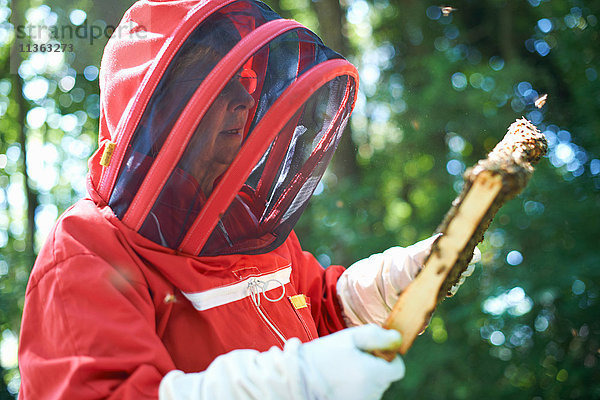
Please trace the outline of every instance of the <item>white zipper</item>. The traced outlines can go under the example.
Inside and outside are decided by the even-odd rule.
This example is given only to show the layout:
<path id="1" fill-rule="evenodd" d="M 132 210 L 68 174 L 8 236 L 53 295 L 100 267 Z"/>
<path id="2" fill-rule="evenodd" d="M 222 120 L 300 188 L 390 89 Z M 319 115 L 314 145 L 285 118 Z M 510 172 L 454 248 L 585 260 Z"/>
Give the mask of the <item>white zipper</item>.
<path id="1" fill-rule="evenodd" d="M 256 309 L 263 320 L 271 329 L 282 342 L 284 344 L 288 341 L 284 336 L 275 326 L 264 313 L 260 305 L 260 301 L 261 293 L 269 302 L 275 302 L 281 300 L 285 295 L 285 286 L 278 281 L 273 279 L 269 281 L 265 282 L 255 278 L 248 281 L 248 288 L 252 302 L 255 305 Z M 277 299 L 271 299 L 265 295 L 267 286 L 270 281 L 275 281 L 281 284 L 283 291 L 282 295 Z"/>

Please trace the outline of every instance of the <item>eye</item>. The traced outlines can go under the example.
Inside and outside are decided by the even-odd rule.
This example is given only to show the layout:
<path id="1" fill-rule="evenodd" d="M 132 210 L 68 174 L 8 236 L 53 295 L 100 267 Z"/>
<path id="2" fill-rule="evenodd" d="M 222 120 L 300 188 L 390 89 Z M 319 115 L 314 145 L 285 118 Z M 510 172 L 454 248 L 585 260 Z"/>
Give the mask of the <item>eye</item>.
<path id="1" fill-rule="evenodd" d="M 253 94 L 257 87 L 257 76 L 256 72 L 250 69 L 243 68 L 237 75 L 240 82 L 249 94 Z"/>
<path id="2" fill-rule="evenodd" d="M 220 94 L 220 96 L 228 95 L 236 92 L 240 90 L 238 84 L 241 85 L 248 94 L 253 94 L 257 87 L 257 77 L 256 73 L 252 70 L 248 69 L 242 69 L 232 77 L 230 81 L 225 86 Z"/>

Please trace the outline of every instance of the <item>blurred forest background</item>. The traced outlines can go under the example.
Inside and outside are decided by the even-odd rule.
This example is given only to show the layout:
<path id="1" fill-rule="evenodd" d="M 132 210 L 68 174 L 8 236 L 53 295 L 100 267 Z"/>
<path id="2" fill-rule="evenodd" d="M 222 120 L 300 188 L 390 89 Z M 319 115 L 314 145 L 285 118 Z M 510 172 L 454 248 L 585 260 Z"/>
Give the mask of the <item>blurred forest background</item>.
<path id="1" fill-rule="evenodd" d="M 387 392 L 386 399 L 600 399 L 600 0 L 456 0 L 443 4 L 426 0 L 267 0 L 270 7 L 320 33 L 326 43 L 348 57 L 361 71 L 359 99 L 347 134 L 297 229 L 304 246 L 313 252 L 323 265 L 349 263 L 393 245 L 409 245 L 432 234 L 461 186 L 463 170 L 481 158 L 501 139 L 510 123 L 524 115 L 546 133 L 550 148 L 525 192 L 501 209 L 480 247 L 484 259 L 456 296 L 442 303 L 429 327 L 406 356 L 407 375 Z M 98 68 L 103 47 L 131 0 L 51 0 L 0 0 L 0 399 L 12 399 L 18 393 L 19 380 L 16 350 L 25 287 L 35 255 L 57 217 L 73 202 L 85 195 L 86 160 L 96 148 L 99 110 Z M 50 52 L 39 47 L 44 43 L 73 44 L 73 51 Z M 39 27 L 62 30 L 63 36 L 51 42 Z M 548 92 L 548 102 L 541 110 L 534 107 L 535 99 Z M 445 14 L 439 6 L 452 6 Z"/>

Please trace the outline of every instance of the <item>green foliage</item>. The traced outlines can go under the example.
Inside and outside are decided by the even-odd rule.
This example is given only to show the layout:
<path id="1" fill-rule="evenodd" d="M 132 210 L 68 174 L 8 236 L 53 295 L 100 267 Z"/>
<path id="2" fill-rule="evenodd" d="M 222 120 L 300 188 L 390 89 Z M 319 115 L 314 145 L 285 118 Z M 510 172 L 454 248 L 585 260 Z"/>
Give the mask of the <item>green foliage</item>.
<path id="1" fill-rule="evenodd" d="M 322 262 L 347 264 L 393 245 L 407 245 L 432 234 L 462 184 L 461 172 L 484 156 L 502 137 L 509 124 L 522 115 L 534 121 L 549 136 L 550 155 L 542 160 L 526 191 L 502 208 L 480 246 L 484 256 L 480 266 L 455 297 L 440 305 L 429 328 L 406 355 L 407 376 L 391 388 L 385 398 L 452 399 L 493 398 L 582 399 L 599 398 L 600 287 L 598 241 L 600 213 L 600 163 L 599 159 L 600 51 L 598 47 L 600 2 L 530 2 L 485 1 L 462 1 L 452 5 L 457 9 L 448 17 L 442 16 L 436 3 L 389 1 L 349 2 L 349 35 L 357 53 L 352 57 L 361 72 L 361 95 L 352 119 L 361 182 L 338 182 L 330 174 L 323 182 L 323 192 L 314 197 L 297 230 L 304 246 L 316 253 Z M 549 93 L 547 105 L 539 111 L 533 104 L 536 96 Z"/>

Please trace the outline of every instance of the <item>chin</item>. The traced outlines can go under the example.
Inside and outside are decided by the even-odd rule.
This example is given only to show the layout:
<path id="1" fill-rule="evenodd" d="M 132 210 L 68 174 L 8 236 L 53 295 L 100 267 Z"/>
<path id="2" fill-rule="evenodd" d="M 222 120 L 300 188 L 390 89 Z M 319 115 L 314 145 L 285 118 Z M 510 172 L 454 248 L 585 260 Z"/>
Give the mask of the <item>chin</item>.
<path id="1" fill-rule="evenodd" d="M 219 164 L 224 165 L 225 168 L 228 168 L 231 163 L 232 163 L 234 159 L 237 154 L 238 149 L 237 148 L 235 152 L 224 152 L 220 154 L 217 161 Z"/>

